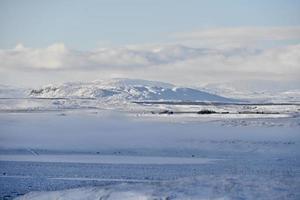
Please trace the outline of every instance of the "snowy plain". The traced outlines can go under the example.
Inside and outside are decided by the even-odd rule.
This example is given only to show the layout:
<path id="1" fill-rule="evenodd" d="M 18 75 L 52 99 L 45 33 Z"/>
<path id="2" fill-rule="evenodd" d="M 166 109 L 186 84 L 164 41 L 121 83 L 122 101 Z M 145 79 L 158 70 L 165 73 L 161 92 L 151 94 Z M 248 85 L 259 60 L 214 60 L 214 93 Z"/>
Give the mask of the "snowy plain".
<path id="1" fill-rule="evenodd" d="M 153 199 L 294 199 L 300 199 L 300 126 L 299 103 L 282 101 L 280 103 L 258 104 L 242 101 L 238 102 L 232 98 L 225 98 L 189 89 L 174 89 L 173 85 L 129 80 L 119 81 L 99 86 L 99 82 L 86 84 L 68 84 L 40 89 L 25 91 L 24 96 L 1 98 L 0 106 L 0 199 Z M 181 96 L 190 97 L 192 101 L 178 101 Z M 208 98 L 219 99 L 218 103 Z M 194 101 L 195 95 L 200 101 Z M 207 109 L 214 113 L 206 113 Z M 206 99 L 200 99 L 202 94 Z M 155 99 L 155 103 L 148 102 Z"/>

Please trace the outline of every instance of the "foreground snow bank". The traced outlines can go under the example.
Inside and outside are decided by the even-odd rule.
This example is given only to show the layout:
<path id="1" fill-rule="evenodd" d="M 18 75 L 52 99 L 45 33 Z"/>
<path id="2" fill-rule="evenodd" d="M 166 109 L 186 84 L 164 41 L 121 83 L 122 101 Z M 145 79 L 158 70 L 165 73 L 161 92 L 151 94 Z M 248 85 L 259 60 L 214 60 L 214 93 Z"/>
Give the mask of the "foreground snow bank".
<path id="1" fill-rule="evenodd" d="M 242 175 L 235 176 L 233 175 L 205 175 L 192 178 L 185 178 L 172 181 L 166 181 L 155 183 L 132 183 L 115 184 L 99 187 L 85 187 L 73 189 L 45 192 L 31 192 L 17 198 L 15 200 L 51 200 L 55 199 L 64 200 L 80 200 L 78 199 L 93 200 L 99 199 L 106 200 L 168 200 L 172 199 L 189 200 L 202 200 L 206 199 L 215 200 L 234 200 L 243 199 L 247 200 L 258 199 L 276 199 L 280 200 L 287 199 L 298 199 L 299 193 L 297 189 L 300 181 L 295 178 L 283 176 L 277 177 L 272 176 Z"/>
<path id="2" fill-rule="evenodd" d="M 51 200 L 55 199 L 68 200 L 83 200 L 81 199 L 90 200 L 97 200 L 101 199 L 113 200 L 117 200 L 121 199 L 126 200 L 144 200 L 153 199 L 153 196 L 149 194 L 136 191 L 115 191 L 108 189 L 104 189 L 92 187 L 93 188 L 81 188 L 66 190 L 50 192 L 32 192 L 22 197 L 16 199 L 19 200 Z"/>

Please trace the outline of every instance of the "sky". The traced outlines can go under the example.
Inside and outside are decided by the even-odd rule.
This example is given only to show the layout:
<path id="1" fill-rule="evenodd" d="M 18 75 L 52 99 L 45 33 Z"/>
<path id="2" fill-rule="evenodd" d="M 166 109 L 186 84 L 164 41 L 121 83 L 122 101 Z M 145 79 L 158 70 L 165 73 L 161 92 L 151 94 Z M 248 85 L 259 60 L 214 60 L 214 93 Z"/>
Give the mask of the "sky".
<path id="1" fill-rule="evenodd" d="M 121 77 L 157 80 L 183 85 L 192 85 L 196 86 L 213 83 L 219 83 L 242 80 L 251 81 L 258 80 L 267 80 L 279 82 L 298 81 L 300 76 L 300 1 L 296 0 L 174 0 L 58 0 L 45 1 L 41 0 L 28 0 L 24 1 L 10 0 L 0 0 L 0 84 L 20 86 L 34 86 L 52 83 L 75 81 L 90 81 L 98 79 Z"/>

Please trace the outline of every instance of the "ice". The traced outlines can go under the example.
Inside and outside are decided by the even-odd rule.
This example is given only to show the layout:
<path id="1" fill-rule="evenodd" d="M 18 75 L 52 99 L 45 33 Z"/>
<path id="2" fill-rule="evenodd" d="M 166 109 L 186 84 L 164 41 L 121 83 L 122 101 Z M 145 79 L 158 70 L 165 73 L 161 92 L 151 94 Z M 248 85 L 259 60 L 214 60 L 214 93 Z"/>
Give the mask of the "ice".
<path id="1" fill-rule="evenodd" d="M 216 161 L 219 159 L 198 158 L 162 157 L 157 157 L 153 156 L 149 157 L 139 156 L 125 156 L 103 155 L 76 155 L 71 155 L 0 155 L 0 161 L 11 161 L 42 162 L 47 162 L 78 163 L 87 163 L 110 164 L 142 164 L 140 165 L 147 164 L 184 164 L 205 164 Z"/>

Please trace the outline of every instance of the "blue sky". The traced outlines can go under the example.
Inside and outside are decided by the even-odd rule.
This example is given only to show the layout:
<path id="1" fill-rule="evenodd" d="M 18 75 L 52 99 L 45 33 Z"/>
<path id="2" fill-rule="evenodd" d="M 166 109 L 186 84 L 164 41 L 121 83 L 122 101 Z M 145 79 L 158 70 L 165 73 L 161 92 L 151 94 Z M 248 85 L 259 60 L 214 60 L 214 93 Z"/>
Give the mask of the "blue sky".
<path id="1" fill-rule="evenodd" d="M 60 41 L 69 47 L 83 50 L 92 49 L 100 46 L 109 44 L 118 45 L 142 43 L 164 42 L 169 39 L 167 35 L 174 32 L 193 31 L 201 28 L 222 27 L 259 26 L 292 26 L 299 25 L 300 21 L 300 0 L 294 0 L 177 0 L 86 0 L 82 1 L 76 0 L 52 0 L 50 1 L 32 0 L 21 1 L 17 0 L 0 0 L 0 48 L 4 49 L 12 48 L 19 43 L 32 47 L 44 47 Z"/>
<path id="2" fill-rule="evenodd" d="M 289 82 L 300 81 L 300 0 L 80 0 L 0 0 L 0 84 L 24 86 L 31 86 L 72 81 L 87 81 L 117 77 L 126 78 L 145 79 L 169 82 L 180 85 L 196 86 L 213 83 L 222 83 L 242 80 L 252 82 L 259 80 L 268 80 L 278 82 Z"/>

